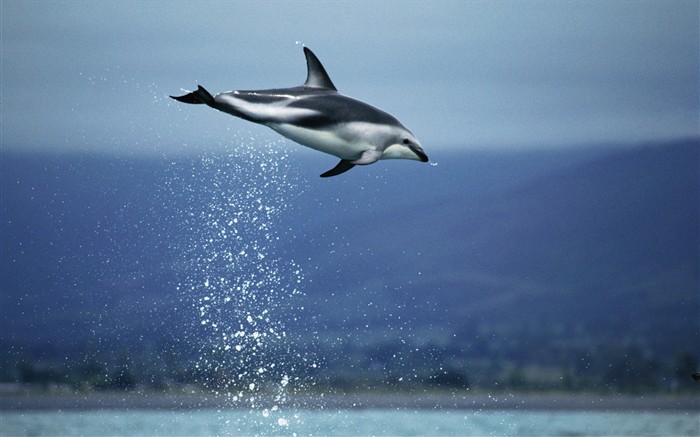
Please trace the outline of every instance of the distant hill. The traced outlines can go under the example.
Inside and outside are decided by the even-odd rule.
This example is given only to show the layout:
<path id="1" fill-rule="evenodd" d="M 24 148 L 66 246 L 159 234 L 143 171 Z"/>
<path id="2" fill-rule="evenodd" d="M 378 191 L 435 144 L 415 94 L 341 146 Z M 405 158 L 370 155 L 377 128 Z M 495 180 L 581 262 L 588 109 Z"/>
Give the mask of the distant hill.
<path id="1" fill-rule="evenodd" d="M 199 314 L 184 286 L 216 275 L 247 275 L 255 266 L 232 272 L 230 264 L 201 258 L 230 246 L 239 252 L 245 239 L 208 244 L 204 237 L 222 229 L 249 232 L 248 241 L 264 241 L 266 259 L 292 260 L 303 273 L 299 296 L 270 300 L 262 290 L 254 303 L 257 310 L 269 306 L 299 347 L 314 348 L 329 378 L 416 378 L 452 370 L 480 383 L 504 378 L 542 380 L 535 369 L 591 378 L 622 355 L 638 354 L 645 369 L 671 367 L 679 353 L 700 354 L 700 258 L 700 141 L 694 139 L 632 147 L 599 147 L 577 151 L 483 152 L 450 152 L 431 156 L 436 166 L 394 161 L 355 169 L 340 178 L 321 180 L 316 175 L 333 165 L 332 159 L 301 153 L 271 155 L 283 163 L 258 177 L 256 167 L 270 156 L 148 159 L 60 155 L 2 154 L 2 229 L 0 347 L 3 352 L 2 378 L 12 378 L 17 362 L 28 358 L 49 361 L 82 354 L 87 347 L 95 357 L 123 351 L 161 357 L 164 347 L 185 361 L 197 353 Z M 266 224 L 233 224 L 232 209 L 259 201 L 270 210 Z M 194 284 L 192 295 L 204 290 Z"/>
<path id="2" fill-rule="evenodd" d="M 695 353 L 700 336 L 699 187 L 700 149 L 696 140 L 610 151 L 561 167 L 554 158 L 551 168 L 522 178 L 515 169 L 512 174 L 514 181 L 492 192 L 474 191 L 473 175 L 450 173 L 451 188 L 392 211 L 368 211 L 365 216 L 335 224 L 335 235 L 349 247 L 329 262 L 320 261 L 324 284 L 343 280 L 342 290 L 314 290 L 310 300 L 327 305 L 320 312 L 330 338 L 342 337 L 349 328 L 368 333 L 359 337 L 385 347 L 403 338 L 450 354 L 438 358 L 464 367 L 485 355 L 524 364 L 575 366 L 575 361 L 593 353 L 605 357 L 617 350 L 621 355 L 634 351 L 658 361 L 670 362 L 685 350 Z M 333 310 L 339 298 L 344 309 L 356 305 L 365 316 L 351 319 L 342 311 Z M 370 320 L 370 326 L 399 325 L 376 337 L 361 326 Z M 356 268 L 352 281 L 336 272 L 338 260 L 353 260 L 341 270 Z M 511 157 L 493 157 L 515 166 L 531 164 Z M 371 231 L 355 232 L 346 230 L 363 229 L 365 223 L 373 223 Z"/>

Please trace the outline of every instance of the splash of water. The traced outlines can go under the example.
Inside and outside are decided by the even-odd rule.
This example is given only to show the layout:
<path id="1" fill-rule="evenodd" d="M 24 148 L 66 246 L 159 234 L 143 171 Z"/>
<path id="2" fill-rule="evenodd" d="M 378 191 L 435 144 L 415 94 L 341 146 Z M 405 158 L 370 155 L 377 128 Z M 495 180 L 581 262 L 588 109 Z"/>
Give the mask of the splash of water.
<path id="1" fill-rule="evenodd" d="M 304 276 L 299 264 L 285 256 L 284 248 L 294 237 L 289 230 L 286 234 L 279 225 L 286 211 L 291 207 L 290 200 L 300 191 L 285 151 L 276 143 L 261 145 L 252 141 L 241 141 L 230 154 L 205 157 L 191 168 L 173 171 L 168 188 L 183 198 L 177 214 L 181 230 L 179 244 L 182 255 L 180 270 L 183 277 L 178 286 L 178 293 L 193 311 L 194 319 L 188 342 L 197 344 L 199 352 L 195 367 L 200 379 L 215 395 L 225 397 L 232 406 L 247 407 L 259 413 L 261 420 L 278 427 L 288 428 L 293 418 L 286 416 L 283 407 L 288 405 L 288 394 L 307 388 L 313 382 L 307 370 L 318 366 L 312 353 L 297 343 L 297 337 L 287 329 L 287 324 L 298 312 Z"/>

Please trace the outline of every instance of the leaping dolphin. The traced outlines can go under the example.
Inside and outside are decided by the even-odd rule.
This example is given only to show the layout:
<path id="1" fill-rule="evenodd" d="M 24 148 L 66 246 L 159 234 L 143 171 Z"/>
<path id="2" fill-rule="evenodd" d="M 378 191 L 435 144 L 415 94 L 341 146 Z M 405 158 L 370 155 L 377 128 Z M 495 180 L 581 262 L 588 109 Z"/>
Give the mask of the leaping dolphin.
<path id="1" fill-rule="evenodd" d="M 300 144 L 339 157 L 340 161 L 334 168 L 324 173 L 320 177 L 336 176 L 349 170 L 356 165 L 372 164 L 380 159 L 409 159 L 427 162 L 428 158 L 417 138 L 393 116 L 368 104 L 343 95 L 338 92 L 319 60 L 310 49 L 304 47 L 307 66 L 307 79 L 303 85 L 291 88 L 224 92 L 213 96 L 201 86 L 195 91 L 182 96 L 170 96 L 177 101 L 193 104 L 206 104 L 213 108 L 255 123 L 266 125 L 287 138 Z"/>

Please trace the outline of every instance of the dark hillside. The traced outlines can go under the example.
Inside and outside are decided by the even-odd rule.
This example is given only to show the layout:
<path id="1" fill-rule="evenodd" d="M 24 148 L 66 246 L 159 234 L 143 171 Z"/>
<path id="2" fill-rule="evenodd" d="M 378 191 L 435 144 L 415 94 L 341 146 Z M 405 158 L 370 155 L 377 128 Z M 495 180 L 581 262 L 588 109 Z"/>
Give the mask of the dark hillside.
<path id="1" fill-rule="evenodd" d="M 233 166 L 257 166 L 261 157 L 234 157 L 160 159 L 2 154 L 2 226 L 0 347 L 3 351 L 2 378 L 15 378 L 18 362 L 29 359 L 52 364 L 83 359 L 86 346 L 93 357 L 131 355 L 133 362 L 192 361 L 199 315 L 178 286 L 189 279 L 193 255 L 205 260 L 205 229 L 230 216 L 228 199 L 285 199 L 279 216 L 269 223 L 280 238 L 265 255 L 296 262 L 304 273 L 299 304 L 280 321 L 297 337 L 317 349 L 325 362 L 323 371 L 330 380 L 421 378 L 444 369 L 468 375 L 474 383 L 541 381 L 554 375 L 606 384 L 618 377 L 606 370 L 621 356 L 634 355 L 654 381 L 661 381 L 682 352 L 696 354 L 700 331 L 699 187 L 700 145 L 696 139 L 605 151 L 502 153 L 446 153 L 432 157 L 437 166 L 391 162 L 355 169 L 340 178 L 322 180 L 316 176 L 329 165 L 329 158 L 301 153 L 285 157 L 289 163 L 275 171 L 290 173 L 289 184 L 270 179 L 262 186 L 228 171 Z M 261 228 L 244 224 L 233 227 L 259 237 Z M 209 272 L 228 275 L 214 264 L 198 266 Z"/>

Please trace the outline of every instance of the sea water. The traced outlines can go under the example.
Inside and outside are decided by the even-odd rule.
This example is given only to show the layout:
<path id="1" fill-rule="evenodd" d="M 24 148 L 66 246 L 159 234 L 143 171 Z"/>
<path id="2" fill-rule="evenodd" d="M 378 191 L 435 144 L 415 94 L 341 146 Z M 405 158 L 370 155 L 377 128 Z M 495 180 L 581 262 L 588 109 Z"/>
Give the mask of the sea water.
<path id="1" fill-rule="evenodd" d="M 395 410 L 368 409 L 364 410 L 299 410 L 277 414 L 268 412 L 236 410 L 187 410 L 175 411 L 141 410 L 71 411 L 7 411 L 0 413 L 0 435 L 5 436 L 197 436 L 220 435 L 348 436 L 365 435 L 390 436 L 560 436 L 564 435 L 611 436 L 700 436 L 700 412 L 651 412 L 520 411 L 428 410 Z"/>

